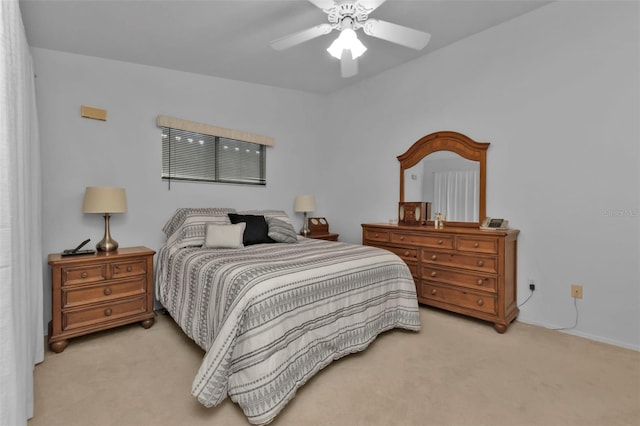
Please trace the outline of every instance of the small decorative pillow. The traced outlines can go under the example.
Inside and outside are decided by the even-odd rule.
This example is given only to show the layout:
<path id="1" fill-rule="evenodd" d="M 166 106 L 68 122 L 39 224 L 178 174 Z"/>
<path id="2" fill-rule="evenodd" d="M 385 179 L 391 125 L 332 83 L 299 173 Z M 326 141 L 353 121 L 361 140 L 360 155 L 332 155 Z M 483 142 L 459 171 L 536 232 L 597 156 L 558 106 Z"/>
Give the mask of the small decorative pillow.
<path id="1" fill-rule="evenodd" d="M 275 241 L 281 243 L 297 243 L 298 241 L 296 231 L 290 223 L 286 222 L 275 217 L 265 217 L 268 225 L 268 236 Z"/>
<path id="2" fill-rule="evenodd" d="M 231 223 L 235 224 L 243 222 L 247 224 L 244 232 L 243 241 L 244 246 L 263 243 L 275 243 L 268 235 L 268 226 L 264 216 L 234 214 L 236 213 L 229 213 L 228 215 Z"/>
<path id="3" fill-rule="evenodd" d="M 225 225 L 211 223 L 206 225 L 206 234 L 204 246 L 208 248 L 243 248 L 243 237 L 246 225 L 246 223 L 242 223 Z"/>

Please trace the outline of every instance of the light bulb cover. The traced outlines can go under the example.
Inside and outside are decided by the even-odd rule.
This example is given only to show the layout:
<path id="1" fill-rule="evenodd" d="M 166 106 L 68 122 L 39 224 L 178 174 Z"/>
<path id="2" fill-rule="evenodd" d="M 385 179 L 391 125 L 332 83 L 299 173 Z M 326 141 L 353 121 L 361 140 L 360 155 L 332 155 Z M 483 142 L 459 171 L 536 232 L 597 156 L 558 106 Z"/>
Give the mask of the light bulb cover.
<path id="1" fill-rule="evenodd" d="M 367 49 L 364 45 L 358 38 L 354 30 L 350 28 L 346 28 L 341 31 L 339 36 L 327 49 L 330 55 L 340 60 L 345 49 L 350 51 L 353 59 L 360 57 Z"/>

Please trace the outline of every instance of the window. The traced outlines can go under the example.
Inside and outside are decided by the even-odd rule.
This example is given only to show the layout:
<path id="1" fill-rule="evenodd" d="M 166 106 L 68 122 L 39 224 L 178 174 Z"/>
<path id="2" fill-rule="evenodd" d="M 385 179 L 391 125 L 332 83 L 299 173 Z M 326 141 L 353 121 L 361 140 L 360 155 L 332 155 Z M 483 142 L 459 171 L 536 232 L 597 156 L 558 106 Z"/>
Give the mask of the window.
<path id="1" fill-rule="evenodd" d="M 167 127 L 162 126 L 162 179 L 232 183 L 262 185 L 266 185 L 266 145 L 234 139 Z"/>

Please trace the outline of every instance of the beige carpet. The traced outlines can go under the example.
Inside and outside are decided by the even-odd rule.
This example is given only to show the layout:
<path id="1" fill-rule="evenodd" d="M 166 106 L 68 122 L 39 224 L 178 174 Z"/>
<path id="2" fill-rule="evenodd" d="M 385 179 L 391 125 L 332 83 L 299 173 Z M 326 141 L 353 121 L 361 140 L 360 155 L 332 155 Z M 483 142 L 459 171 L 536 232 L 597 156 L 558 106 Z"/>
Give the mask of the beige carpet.
<path id="1" fill-rule="evenodd" d="M 420 334 L 397 330 L 383 334 L 365 351 L 336 361 L 310 380 L 272 423 L 276 426 L 297 425 L 640 425 L 640 353 L 517 322 L 503 335 L 497 334 L 490 324 L 423 307 L 421 313 L 423 328 Z M 28 426 L 55 425 L 201 425 L 249 425 L 241 410 L 227 398 L 219 407 L 204 408 L 190 395 L 191 383 L 204 353 L 181 333 L 170 317 L 159 314 L 153 327 L 147 330 L 133 325 L 71 340 L 62 354 L 47 353 L 43 362 L 35 369 L 35 415 Z"/>

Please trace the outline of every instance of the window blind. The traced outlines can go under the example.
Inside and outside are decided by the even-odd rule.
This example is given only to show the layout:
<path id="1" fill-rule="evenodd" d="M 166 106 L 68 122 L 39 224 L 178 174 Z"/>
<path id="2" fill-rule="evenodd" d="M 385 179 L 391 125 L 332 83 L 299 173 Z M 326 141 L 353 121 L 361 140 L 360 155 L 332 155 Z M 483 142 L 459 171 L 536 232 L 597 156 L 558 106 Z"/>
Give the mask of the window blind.
<path id="1" fill-rule="evenodd" d="M 162 126 L 162 179 L 232 183 L 262 185 L 266 185 L 266 145 L 179 129 Z"/>

